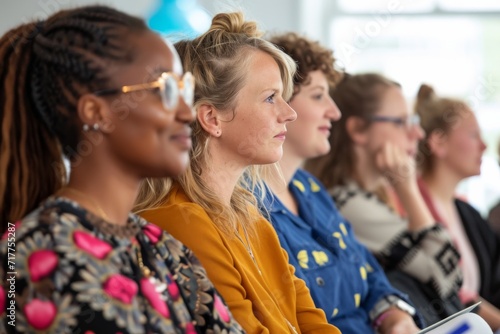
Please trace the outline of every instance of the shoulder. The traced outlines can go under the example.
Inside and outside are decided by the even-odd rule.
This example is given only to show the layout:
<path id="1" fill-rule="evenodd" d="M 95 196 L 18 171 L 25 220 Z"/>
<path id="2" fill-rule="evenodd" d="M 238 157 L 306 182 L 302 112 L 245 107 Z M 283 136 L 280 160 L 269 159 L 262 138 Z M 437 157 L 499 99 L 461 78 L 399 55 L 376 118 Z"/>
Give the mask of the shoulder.
<path id="1" fill-rule="evenodd" d="M 57 198 L 49 198 L 36 209 L 30 213 L 21 220 L 14 223 L 8 223 L 6 234 L 3 236 L 3 240 L 9 237 L 15 238 L 16 246 L 21 246 L 29 239 L 36 238 L 36 243 L 42 242 L 41 238 L 45 239 L 43 242 L 45 247 L 52 248 L 55 241 L 61 237 L 61 234 L 66 235 L 68 231 L 73 230 L 76 228 L 83 229 L 80 217 L 84 212 L 70 201 L 64 201 Z"/>
<path id="2" fill-rule="evenodd" d="M 192 202 L 180 188 L 174 188 L 172 192 L 169 195 L 166 202 L 159 207 L 143 211 L 138 214 L 147 221 L 153 223 L 165 229 L 170 226 L 176 224 L 195 224 L 203 222 L 211 221 L 211 220 L 207 213 L 199 204 Z"/>
<path id="3" fill-rule="evenodd" d="M 338 206 L 342 207 L 354 200 L 364 201 L 368 199 L 367 193 L 363 190 L 354 182 L 349 182 L 345 185 L 342 185 L 333 187 L 328 190 L 329 194 L 334 198 Z"/>
<path id="4" fill-rule="evenodd" d="M 455 204 L 457 208 L 461 211 L 464 211 L 475 216 L 481 216 L 478 210 L 473 207 L 472 205 L 465 201 L 457 198 L 455 200 Z"/>
<path id="5" fill-rule="evenodd" d="M 146 221 L 152 225 L 166 231 L 167 235 L 178 240 L 190 248 L 195 249 L 199 246 L 203 246 L 204 243 L 199 244 L 199 240 L 205 240 L 205 244 L 209 240 L 220 243 L 222 242 L 222 236 L 216 225 L 204 209 L 199 205 L 191 201 L 180 188 L 170 194 L 166 202 L 160 207 L 140 212 L 140 216 Z"/>
<path id="6" fill-rule="evenodd" d="M 317 179 L 311 174 L 303 170 L 298 170 L 295 174 L 292 179 L 289 186 L 290 189 L 298 201 L 305 200 L 309 199 L 314 205 L 325 206 L 329 207 L 334 206 L 333 200 L 324 187 L 321 182 Z"/>
<path id="7" fill-rule="evenodd" d="M 470 204 L 464 201 L 459 199 L 455 199 L 455 204 L 462 218 L 462 222 L 465 226 L 472 225 L 476 226 L 480 225 L 484 225 L 489 231 L 490 229 L 492 234 L 493 232 L 490 227 L 488 222 L 481 216 L 480 212 L 476 209 Z"/>
<path id="8" fill-rule="evenodd" d="M 350 182 L 345 185 L 339 186 L 329 189 L 329 193 L 335 200 L 339 209 L 345 209 L 345 207 L 351 207 L 358 208 L 362 206 L 371 210 L 383 208 L 388 208 L 375 194 L 367 191 L 361 188 L 356 182 Z"/>
<path id="9" fill-rule="evenodd" d="M 495 233 L 493 229 L 490 225 L 488 221 L 483 218 L 478 210 L 468 203 L 464 201 L 459 199 L 455 199 L 455 204 L 460 214 L 462 223 L 466 231 L 469 235 L 472 234 L 481 233 L 484 237 L 490 239 L 494 239 Z"/>
<path id="10" fill-rule="evenodd" d="M 292 179 L 292 183 L 298 188 L 303 191 L 308 190 L 314 193 L 322 192 L 326 192 L 326 190 L 319 180 L 311 174 L 303 169 L 297 170 Z"/>

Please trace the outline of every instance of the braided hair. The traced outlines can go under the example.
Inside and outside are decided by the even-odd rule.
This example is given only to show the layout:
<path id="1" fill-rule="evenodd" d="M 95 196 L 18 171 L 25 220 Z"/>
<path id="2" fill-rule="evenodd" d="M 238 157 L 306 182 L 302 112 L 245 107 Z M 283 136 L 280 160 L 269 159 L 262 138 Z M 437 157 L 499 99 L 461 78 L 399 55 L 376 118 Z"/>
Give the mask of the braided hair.
<path id="1" fill-rule="evenodd" d="M 130 63 L 133 59 L 133 51 L 122 42 L 132 32 L 140 33 L 148 29 L 142 20 L 104 6 L 89 6 L 58 12 L 44 21 L 24 24 L 7 32 L 0 40 L 0 125 L 1 129 L 0 146 L 0 229 L 4 231 L 8 222 L 13 222 L 20 219 L 37 206 L 45 198 L 57 191 L 65 183 L 66 173 L 63 162 L 63 154 L 72 159 L 77 151 L 81 123 L 77 115 L 77 104 L 79 97 L 83 94 L 105 88 L 110 79 L 106 70 L 110 65 Z"/>

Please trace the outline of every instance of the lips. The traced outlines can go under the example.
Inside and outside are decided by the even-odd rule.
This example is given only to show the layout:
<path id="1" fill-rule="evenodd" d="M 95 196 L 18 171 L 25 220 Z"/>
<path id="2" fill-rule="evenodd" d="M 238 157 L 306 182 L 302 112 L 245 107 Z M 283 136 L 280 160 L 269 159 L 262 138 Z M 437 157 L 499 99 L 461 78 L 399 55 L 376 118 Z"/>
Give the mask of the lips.
<path id="1" fill-rule="evenodd" d="M 191 134 L 192 132 L 191 128 L 187 127 L 185 127 L 183 128 L 175 133 L 174 133 L 172 137 L 184 137 L 191 138 Z"/>
<path id="2" fill-rule="evenodd" d="M 320 126 L 319 129 L 321 132 L 328 133 L 329 135 L 331 128 L 331 126 Z"/>
<path id="3" fill-rule="evenodd" d="M 173 134 L 170 138 L 172 138 L 170 139 L 180 144 L 183 148 L 188 149 L 190 148 L 192 144 L 191 134 L 191 130 L 192 129 L 188 128 Z"/>
<path id="4" fill-rule="evenodd" d="M 286 135 L 287 131 L 283 131 L 274 136 L 274 138 L 280 139 L 284 140 L 286 137 Z"/>

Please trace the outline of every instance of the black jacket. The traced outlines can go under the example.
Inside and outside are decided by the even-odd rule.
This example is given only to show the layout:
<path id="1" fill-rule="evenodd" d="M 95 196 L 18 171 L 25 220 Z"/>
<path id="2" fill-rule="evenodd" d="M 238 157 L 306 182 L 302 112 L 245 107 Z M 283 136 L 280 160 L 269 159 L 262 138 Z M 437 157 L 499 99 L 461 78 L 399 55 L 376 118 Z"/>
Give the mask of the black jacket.
<path id="1" fill-rule="evenodd" d="M 480 295 L 485 299 L 500 309 L 500 239 L 495 233 L 486 220 L 482 218 L 479 212 L 466 202 L 456 199 L 455 204 L 457 208 L 463 225 L 476 256 L 480 270 Z"/>

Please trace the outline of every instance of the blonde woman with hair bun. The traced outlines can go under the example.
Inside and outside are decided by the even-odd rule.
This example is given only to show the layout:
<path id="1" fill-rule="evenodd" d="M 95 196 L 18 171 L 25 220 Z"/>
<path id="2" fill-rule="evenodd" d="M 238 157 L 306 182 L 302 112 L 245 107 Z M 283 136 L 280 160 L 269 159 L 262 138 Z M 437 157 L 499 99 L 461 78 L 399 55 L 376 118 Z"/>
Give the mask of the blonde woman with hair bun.
<path id="1" fill-rule="evenodd" d="M 464 304 L 470 304 L 482 299 L 482 303 L 478 313 L 487 321 L 494 330 L 500 330 L 500 240 L 491 227 L 472 206 L 455 196 L 456 187 L 461 180 L 480 173 L 481 159 L 486 146 L 482 139 L 478 122 L 472 109 L 465 102 L 458 99 L 438 96 L 431 86 L 423 84 L 419 89 L 415 109 L 421 119 L 421 125 L 427 135 L 419 144 L 419 165 L 421 173 L 420 190 L 434 218 L 442 223 L 451 236 L 461 255 L 460 265 L 463 269 L 464 277 L 459 296 Z"/>
<path id="2" fill-rule="evenodd" d="M 296 119 L 296 113 L 287 103 L 293 88 L 292 79 L 296 69 L 295 63 L 285 54 L 270 43 L 260 38 L 261 34 L 254 22 L 245 21 L 241 13 L 224 13 L 214 16 L 209 31 L 193 40 L 178 42 L 176 46 L 185 68 L 193 73 L 196 83 L 194 102 L 197 118 L 192 125 L 193 143 L 188 170 L 171 184 L 163 180 L 151 180 L 144 185 L 136 206 L 142 215 L 166 230 L 194 250 L 214 284 L 224 298 L 237 321 L 250 333 L 340 333 L 336 327 L 328 324 L 324 312 L 316 308 L 304 282 L 296 277 L 270 223 L 259 213 L 257 199 L 253 193 L 262 193 L 260 181 L 261 165 L 276 163 L 282 156 L 287 124 Z"/>

